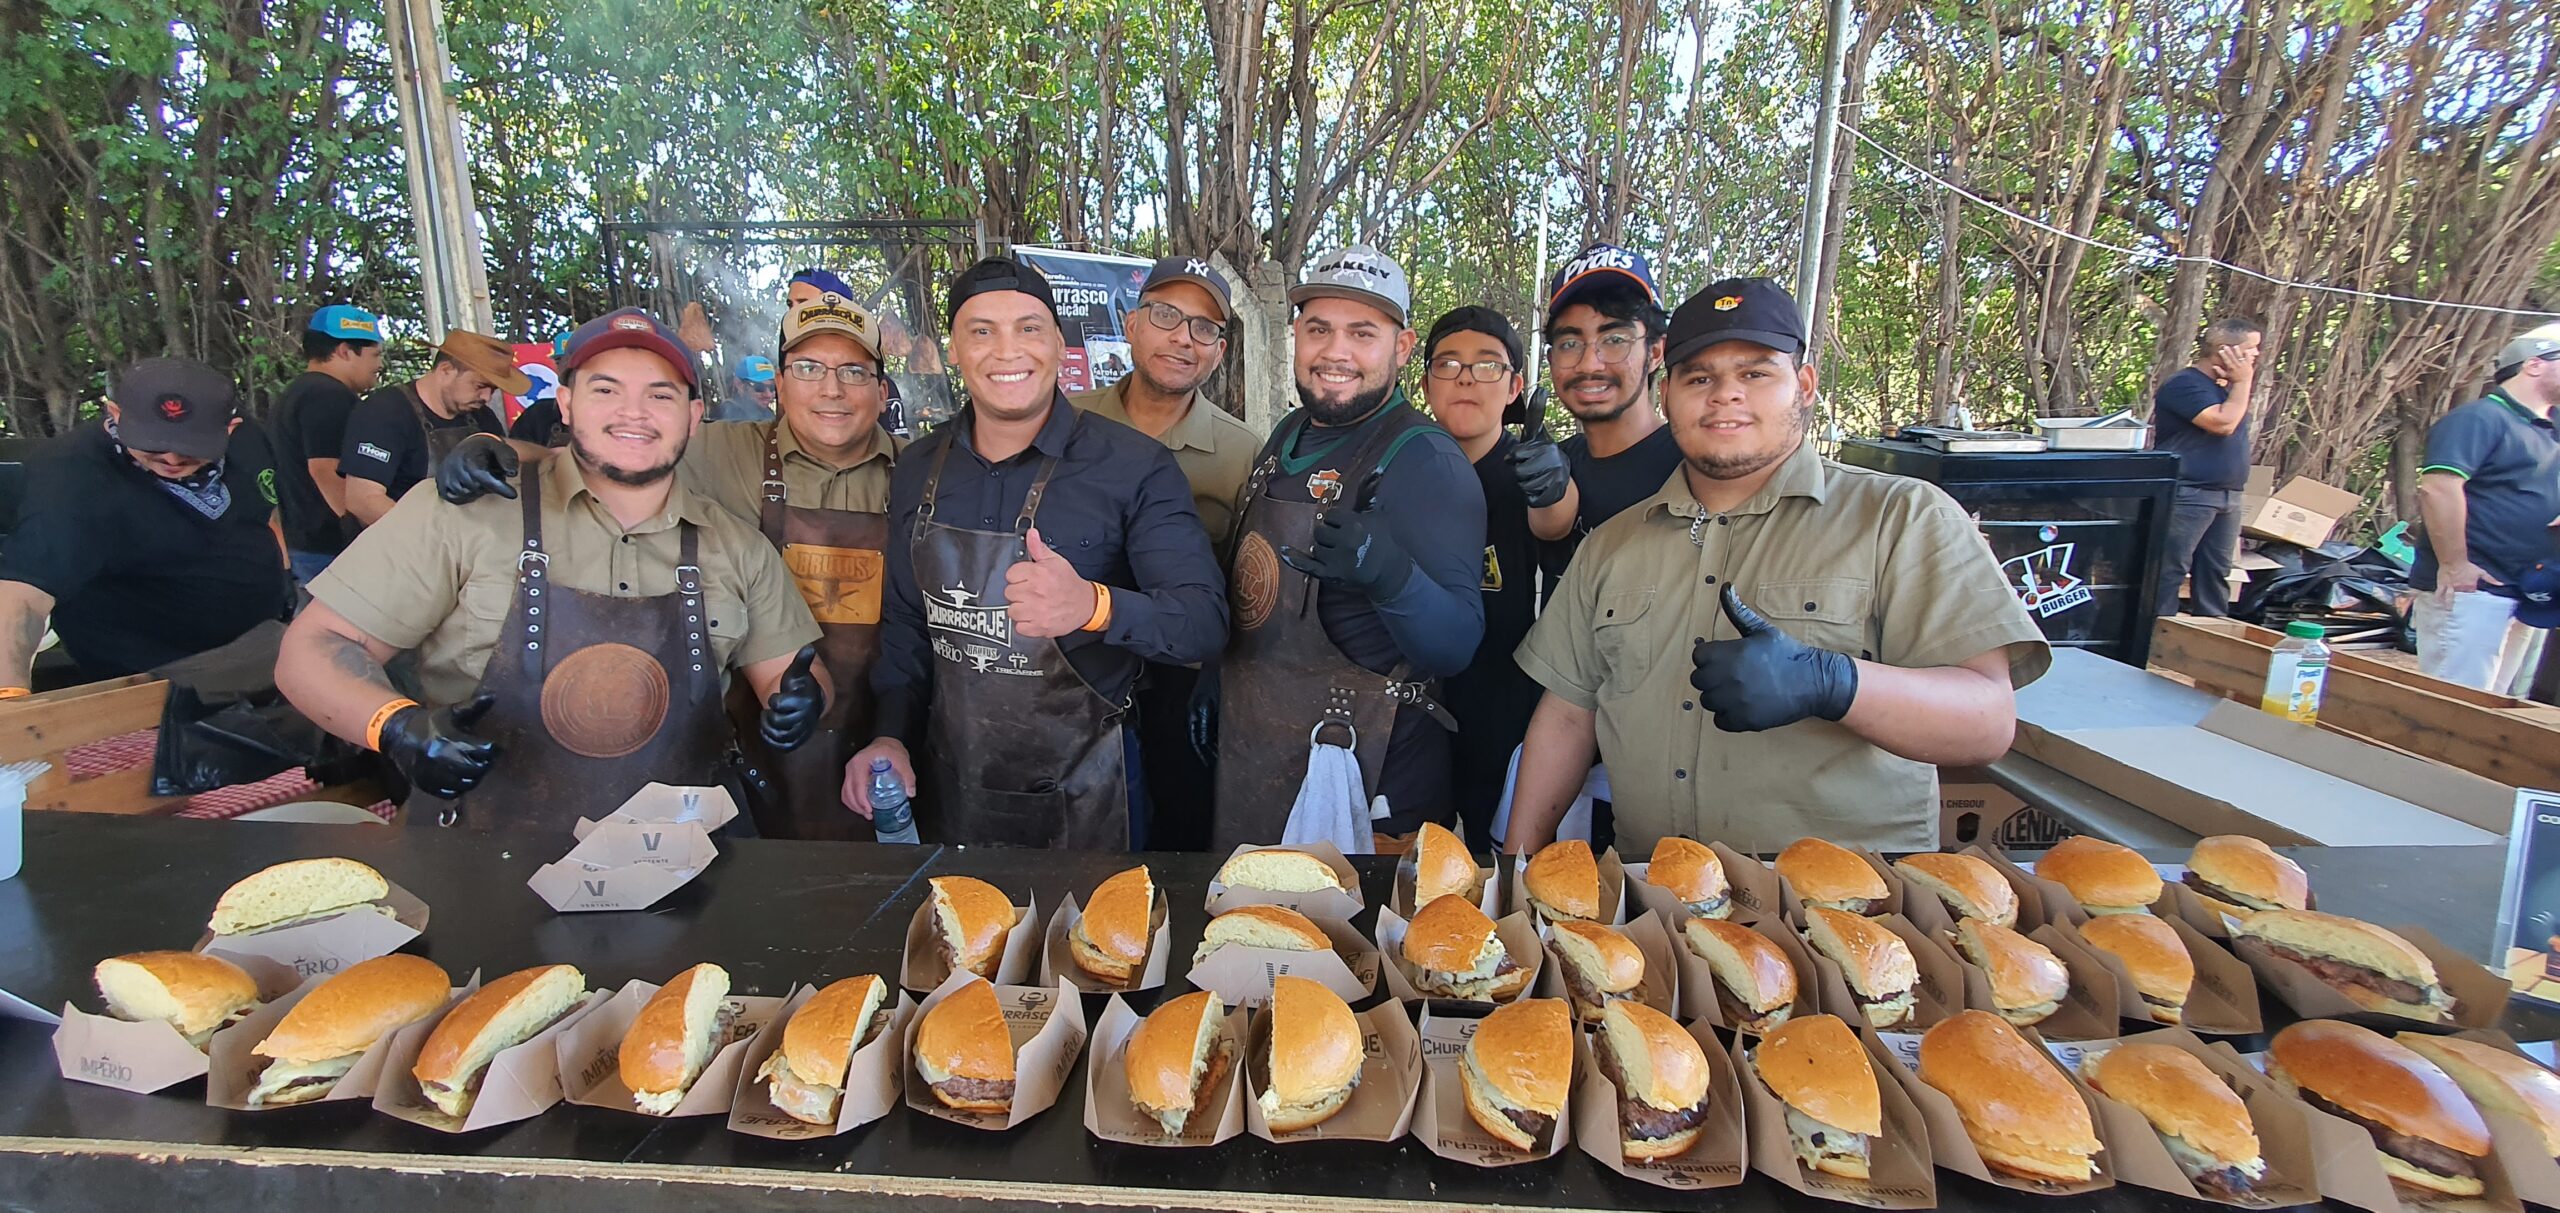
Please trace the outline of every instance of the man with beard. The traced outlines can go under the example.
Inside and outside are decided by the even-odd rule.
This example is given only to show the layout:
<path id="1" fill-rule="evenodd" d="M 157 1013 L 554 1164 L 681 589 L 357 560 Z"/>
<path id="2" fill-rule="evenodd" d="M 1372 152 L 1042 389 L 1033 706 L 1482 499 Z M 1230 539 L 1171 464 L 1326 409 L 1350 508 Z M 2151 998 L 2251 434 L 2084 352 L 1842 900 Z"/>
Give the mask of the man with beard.
<path id="1" fill-rule="evenodd" d="M 759 733 L 769 746 L 789 750 L 809 738 L 823 710 L 825 671 L 813 663 L 819 631 L 778 552 L 748 523 L 679 484 L 673 472 L 701 415 L 693 359 L 674 332 L 640 309 L 622 309 L 585 323 L 567 340 L 559 399 L 572 457 L 525 464 L 520 500 L 489 496 L 458 507 L 429 492 L 407 496 L 312 583 L 313 601 L 286 631 L 276 683 L 304 714 L 337 736 L 382 752 L 410 783 L 409 820 L 566 837 L 574 821 L 608 813 L 646 783 L 718 783 L 732 730 L 721 706 L 726 675 L 735 670 L 764 703 Z M 385 665 L 402 652 L 414 653 L 416 685 L 395 690 Z"/>
<path id="2" fill-rule="evenodd" d="M 1136 362 L 1132 372 L 1108 387 L 1075 396 L 1076 406 L 1133 427 L 1169 448 L 1191 488 L 1194 505 L 1216 552 L 1226 552 L 1238 498 L 1260 439 L 1245 425 L 1199 395 L 1199 388 L 1218 370 L 1227 347 L 1226 328 L 1233 321 L 1230 289 L 1223 275 L 1202 258 L 1167 257 L 1151 268 L 1126 325 L 1126 337 Z M 1152 800 L 1176 804 L 1208 804 L 1215 792 L 1208 767 L 1190 738 L 1188 719 L 1200 675 L 1195 667 L 1150 662 L 1140 684 L 1136 704 L 1143 781 Z M 1160 819 L 1151 844 L 1157 850 L 1199 850 L 1209 845 L 1208 814 L 1168 814 Z"/>
<path id="3" fill-rule="evenodd" d="M 1222 663 L 1217 813 L 1214 849 L 1280 841 L 1317 741 L 1346 746 L 1356 753 L 1365 791 L 1386 800 L 1391 815 L 1372 827 L 1393 835 L 1452 818 L 1450 716 L 1436 700 L 1436 682 L 1469 666 L 1483 632 L 1484 494 L 1458 443 L 1408 403 L 1397 380 L 1418 339 L 1408 324 L 1409 288 L 1402 268 L 1373 247 L 1358 245 L 1320 255 L 1292 291 L 1295 377 L 1301 407 L 1282 419 L 1260 453 L 1242 498 L 1231 580 L 1236 635 Z"/>
<path id="4" fill-rule="evenodd" d="M 1551 282 L 1546 325 L 1548 371 L 1559 401 L 1580 423 L 1581 431 L 1558 444 L 1573 473 L 1563 495 L 1544 505 L 1532 501 L 1531 529 L 1549 545 L 1549 569 L 1560 570 L 1582 540 L 1602 523 L 1657 492 L 1681 464 L 1680 450 L 1654 407 L 1651 384 L 1660 365 L 1667 317 L 1644 256 L 1606 243 L 1593 243 L 1557 271 Z M 1535 444 L 1514 458 L 1525 476 L 1534 472 Z"/>
<path id="5" fill-rule="evenodd" d="M 1526 738 L 1505 846 L 1526 853 L 1546 844 L 1598 751 L 1611 773 L 1621 850 L 1647 851 L 1665 834 L 1720 839 L 1745 852 L 1770 851 L 1806 835 L 1887 851 L 1927 850 L 1938 843 L 1936 765 L 1986 763 L 2007 751 L 2015 726 L 2013 688 L 2041 675 L 2051 660 L 2045 640 L 2004 583 L 1979 531 L 1946 493 L 1924 482 L 1849 467 L 1821 457 L 1807 439 L 1817 384 L 1797 303 L 1772 279 L 1722 280 L 1684 303 L 1670 321 L 1663 401 L 1684 465 L 1658 492 L 1592 532 L 1517 658 L 1546 689 Z"/>
<path id="6" fill-rule="evenodd" d="M 347 419 L 338 457 L 347 512 L 357 526 L 368 527 L 380 520 L 417 482 L 431 478 L 443 458 L 465 439 L 483 432 L 503 439 L 507 430 L 492 401 L 496 393 L 522 394 L 531 384 L 515 363 L 512 348 L 494 337 L 457 329 L 445 337 L 428 372 L 416 380 L 375 391 Z M 527 453 L 540 449 L 526 443 Z"/>
<path id="7" fill-rule="evenodd" d="M 1124 720 L 1142 663 L 1182 664 L 1212 657 L 1224 640 L 1227 614 L 1214 559 L 1178 464 L 1162 445 L 1127 426 L 1076 409 L 1057 387 L 1064 340 L 1049 282 L 1024 262 L 1001 256 L 984 259 L 954 278 L 947 303 L 952 357 L 972 400 L 951 422 L 909 446 L 893 474 L 882 647 L 873 671 L 879 734 L 846 768 L 845 801 L 870 817 L 869 769 L 885 759 L 911 795 L 917 791 L 917 747 L 926 759 L 915 824 L 926 841 L 1110 850 L 1146 845 L 1145 803 L 1131 798 Z"/>

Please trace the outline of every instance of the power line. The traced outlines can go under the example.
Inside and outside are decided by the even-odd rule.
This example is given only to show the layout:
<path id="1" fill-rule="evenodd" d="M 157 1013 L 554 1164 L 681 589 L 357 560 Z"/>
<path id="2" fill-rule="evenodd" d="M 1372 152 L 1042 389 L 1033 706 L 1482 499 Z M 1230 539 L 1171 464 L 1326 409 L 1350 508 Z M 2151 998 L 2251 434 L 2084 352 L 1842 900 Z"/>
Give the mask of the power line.
<path id="1" fill-rule="evenodd" d="M 2078 235 L 1989 200 L 1910 161 L 1843 119 L 1839 126 L 1882 155 L 1916 175 L 1967 200 L 2052 235 L 2093 248 L 2121 254 L 2143 263 L 2154 265 L 2188 262 L 2211 266 L 2284 288 L 2416 305 L 2540 319 L 2560 318 L 2560 313 L 2430 299 L 2284 279 L 2251 268 L 2200 255 L 2167 253 L 2110 243 Z"/>

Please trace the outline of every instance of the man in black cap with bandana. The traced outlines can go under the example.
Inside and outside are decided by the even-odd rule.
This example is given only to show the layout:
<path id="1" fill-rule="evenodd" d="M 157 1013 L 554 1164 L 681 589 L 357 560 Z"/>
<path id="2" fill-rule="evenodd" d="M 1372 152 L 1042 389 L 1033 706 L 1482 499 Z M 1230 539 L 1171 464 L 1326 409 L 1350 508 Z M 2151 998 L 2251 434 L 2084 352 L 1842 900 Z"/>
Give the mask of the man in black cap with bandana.
<path id="1" fill-rule="evenodd" d="M 1125 425 L 1076 409 L 1057 387 L 1064 342 L 1049 284 L 1035 269 L 1008 257 L 991 257 L 960 273 L 950 288 L 947 315 L 953 364 L 969 390 L 970 405 L 905 451 L 893 475 L 881 650 L 873 673 L 879 736 L 848 763 L 845 802 L 868 817 L 870 764 L 884 759 L 917 797 L 916 826 L 927 841 L 1112 850 L 1145 844 L 1144 806 L 1130 800 L 1124 718 L 1143 662 L 1196 663 L 1217 653 L 1227 629 L 1222 579 L 1181 469 L 1165 446 Z M 1205 804 L 1164 805 L 1166 812 L 1207 812 Z"/>

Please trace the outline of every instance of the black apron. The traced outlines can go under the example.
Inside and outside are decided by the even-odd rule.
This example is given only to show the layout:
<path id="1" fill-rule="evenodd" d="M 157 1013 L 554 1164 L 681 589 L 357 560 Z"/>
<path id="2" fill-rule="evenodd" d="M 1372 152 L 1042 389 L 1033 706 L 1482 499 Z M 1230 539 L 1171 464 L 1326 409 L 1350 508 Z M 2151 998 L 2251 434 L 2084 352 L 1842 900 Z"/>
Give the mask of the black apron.
<path id="1" fill-rule="evenodd" d="M 878 649 L 885 548 L 889 527 L 887 514 L 789 506 L 785 499 L 777 421 L 767 436 L 760 527 L 781 554 L 822 632 L 817 648 L 828 672 L 830 697 L 816 732 L 798 748 L 777 754 L 764 745 L 758 728 L 763 705 L 743 680 L 730 691 L 728 709 L 745 762 L 749 805 L 761 837 L 801 840 L 873 841 L 872 825 L 844 805 L 842 789 L 850 756 L 873 736 L 874 713 L 869 674 Z"/>
<path id="2" fill-rule="evenodd" d="M 423 479 L 432 481 L 444 458 L 463 441 L 473 435 L 486 432 L 474 426 L 436 424 L 437 418 L 424 404 L 415 382 L 400 385 L 403 394 L 410 404 L 421 429 L 425 455 L 425 470 Z"/>
<path id="3" fill-rule="evenodd" d="M 1044 455 L 1010 532 L 972 530 L 933 522 L 941 475 L 956 437 L 940 445 L 928 475 L 910 539 L 933 658 L 933 688 L 918 830 L 926 841 L 1112 851 L 1129 849 L 1129 822 L 1122 720 L 1128 706 L 1105 699 L 1078 674 L 1055 639 L 1015 635 L 1005 599 L 1006 570 L 1027 556 L 1025 540 L 1058 460 Z"/>
<path id="4" fill-rule="evenodd" d="M 497 744 L 497 762 L 480 785 L 453 802 L 413 791 L 405 805 L 408 822 L 558 836 L 566 844 L 576 819 L 603 817 L 651 781 L 698 787 L 718 782 L 730 735 L 721 711 L 721 676 L 705 624 L 696 526 L 682 522 L 675 591 L 650 597 L 613 597 L 550 583 L 542 534 L 540 464 L 527 462 L 520 475 L 524 539 L 515 598 L 476 691 L 494 696 L 494 705 L 470 731 Z"/>

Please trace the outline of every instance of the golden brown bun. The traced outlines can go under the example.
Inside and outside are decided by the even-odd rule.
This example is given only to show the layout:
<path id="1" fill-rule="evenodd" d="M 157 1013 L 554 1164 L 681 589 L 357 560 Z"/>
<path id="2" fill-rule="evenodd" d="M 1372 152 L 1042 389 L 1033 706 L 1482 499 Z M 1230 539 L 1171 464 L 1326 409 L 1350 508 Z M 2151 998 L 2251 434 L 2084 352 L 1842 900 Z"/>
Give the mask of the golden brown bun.
<path id="1" fill-rule="evenodd" d="M 2560 1158 L 2560 1077 L 2522 1056 L 2478 1041 L 2403 1031 L 2394 1038 L 2430 1060 L 2458 1083 L 2480 1108 L 2513 1116 L 2540 1131 L 2546 1154 Z"/>
<path id="2" fill-rule="evenodd" d="M 1285 974 L 1274 979 L 1270 1018 L 1270 1084 L 1263 1097 L 1266 1118 L 1275 1130 L 1289 1131 L 1317 1124 L 1340 1110 L 1358 1079 L 1363 1061 L 1364 1040 L 1358 1021 L 1344 1001 L 1319 982 Z"/>
<path id="3" fill-rule="evenodd" d="M 1285 907 L 1270 905 L 1247 905 L 1219 914 L 1210 921 L 1193 959 L 1195 964 L 1222 948 L 1231 945 L 1277 950 L 1316 951 L 1332 948 L 1331 939 L 1306 916 Z"/>
<path id="4" fill-rule="evenodd" d="M 150 951 L 101 960 L 92 973 L 110 1014 L 136 1023 L 164 1019 L 183 1036 L 194 1037 L 206 1033 L 259 1002 L 255 981 L 237 966 L 216 956 L 184 951 Z"/>
<path id="5" fill-rule="evenodd" d="M 2432 959 L 2397 934 L 2360 920 L 2315 911 L 2271 910 L 2244 915 L 2233 933 L 2240 938 L 2258 938 L 2303 954 L 2330 957 L 2377 972 L 2392 979 L 2424 987 L 2441 985 Z"/>
<path id="6" fill-rule="evenodd" d="M 423 1088 L 440 1086 L 453 1091 L 453 1102 L 462 1105 L 461 1088 L 499 1052 L 531 1037 L 573 1007 L 585 994 L 585 977 L 575 966 L 560 964 L 534 967 L 506 975 L 486 985 L 455 1005 L 438 1023 L 425 1042 L 411 1071 Z M 431 1101 L 439 1092 L 427 1090 Z M 445 1109 L 459 1115 L 458 1106 Z"/>
<path id="7" fill-rule="evenodd" d="M 1785 952 L 1776 943 L 1753 929 L 1721 920 L 1692 918 L 1683 927 L 1683 937 L 1691 952 L 1707 962 L 1718 982 L 1731 992 L 1738 1001 L 1757 1013 L 1792 1005 L 1798 993 L 1796 973 Z"/>
<path id="8" fill-rule="evenodd" d="M 2080 904 L 2095 914 L 2126 911 L 2151 905 L 2162 894 L 2163 882 L 2148 860 L 2129 848 L 2086 835 L 2074 835 L 2055 845 L 2038 860 L 2033 871 L 2039 877 L 2062 885 Z"/>
<path id="9" fill-rule="evenodd" d="M 2308 904 L 2309 888 L 2307 874 L 2291 860 L 2280 855 L 2262 840 L 2245 836 L 2225 835 L 2203 838 L 2192 850 L 2187 865 L 2198 877 L 2232 894 L 2248 909 L 2306 909 Z"/>
<path id="10" fill-rule="evenodd" d="M 963 876 L 932 877 L 929 882 L 937 930 L 949 946 L 958 966 L 992 980 L 1001 962 L 1006 938 L 1018 919 L 1018 911 L 1007 895 L 985 881 Z"/>
<path id="11" fill-rule="evenodd" d="M 1167 1001 L 1155 1009 L 1129 1037 L 1123 1060 L 1134 1104 L 1161 1121 L 1169 1114 L 1186 1115 L 1196 1102 L 1224 1012 L 1222 1001 L 1213 992 L 1197 991 Z"/>
<path id="12" fill-rule="evenodd" d="M 930 1085 L 955 1077 L 1010 1083 L 1016 1076 L 1014 1047 L 993 986 L 983 979 L 972 979 L 927 1011 L 917 1030 L 914 1047 L 919 1074 Z M 936 1096 L 948 1105 L 962 1110 L 1005 1111 L 1010 1101 L 957 1100 L 936 1089 Z"/>
<path id="13" fill-rule="evenodd" d="M 1154 889 L 1148 869 L 1142 865 L 1115 874 L 1097 886 L 1070 936 L 1071 952 L 1078 964 L 1090 973 L 1115 981 L 1128 981 L 1145 961 L 1150 939 Z"/>
<path id="14" fill-rule="evenodd" d="M 1597 920 L 1601 915 L 1599 877 L 1595 858 L 1588 843 L 1579 839 L 1553 842 L 1535 854 L 1526 865 L 1525 888 L 1532 905 L 1550 921 L 1565 919 Z"/>
<path id="15" fill-rule="evenodd" d="M 1807 905 L 1842 908 L 1856 902 L 1874 903 L 1858 908 L 1879 910 L 1890 892 L 1884 880 L 1864 858 L 1850 850 L 1821 839 L 1803 837 L 1782 850 L 1774 862 L 1775 869 Z"/>
<path id="16" fill-rule="evenodd" d="M 1479 1021 L 1461 1059 L 1462 1085 L 1469 1114 L 1489 1133 L 1518 1149 L 1534 1149 L 1535 1139 L 1501 1113 L 1504 1108 L 1522 1109 L 1550 1117 L 1561 1117 L 1572 1079 L 1574 1018 L 1565 1000 L 1532 998 L 1501 1007 Z"/>
<path id="17" fill-rule="evenodd" d="M 880 977 L 866 974 L 839 980 L 818 991 L 797 1010 L 784 1029 L 780 1049 L 795 1074 L 803 1081 L 841 1088 L 851 1059 L 874 1019 L 884 1011 L 890 989 Z"/>
<path id="18" fill-rule="evenodd" d="M 722 1042 L 713 1039 L 719 1014 L 731 983 L 726 970 L 715 964 L 699 963 L 683 971 L 653 994 L 625 1033 L 618 1056 L 620 1078 L 636 1098 L 674 1105 L 658 1097 L 686 1092 Z"/>
<path id="19" fill-rule="evenodd" d="M 1216 877 L 1216 882 L 1231 888 L 1249 888 L 1276 892 L 1307 893 L 1342 887 L 1339 874 L 1320 857 L 1301 851 L 1280 847 L 1236 853 L 1223 864 Z"/>
<path id="20" fill-rule="evenodd" d="M 1948 1096 L 1985 1163 L 1998 1169 L 2036 1179 L 2069 1183 L 2090 1178 L 2093 1157 L 2101 1148 L 2086 1102 L 2046 1054 L 1995 1013 L 1968 1009 L 1927 1030 L 1919 1047 L 1919 1078 Z"/>
<path id="21" fill-rule="evenodd" d="M 2263 1159 L 2250 1111 L 2237 1093 L 2190 1052 L 2167 1045 L 2134 1043 L 2123 1045 L 2098 1055 L 2087 1068 L 2086 1077 L 2099 1092 L 2140 1112 L 2161 1135 L 2177 1138 L 2224 1165 L 2252 1171 Z"/>
<path id="22" fill-rule="evenodd" d="M 2283 1083 L 2308 1091 L 2341 1108 L 2393 1131 L 2426 1140 L 2460 1154 L 2481 1158 L 2490 1151 L 2490 1138 L 2486 1123 L 2455 1081 L 2428 1059 L 2408 1047 L 2360 1026 L 2333 1020 L 2307 1020 L 2290 1025 L 2275 1034 L 2268 1049 L 2269 1073 Z"/>
<path id="23" fill-rule="evenodd" d="M 1998 1013 L 2021 1027 L 2034 1024 L 2051 1015 L 2069 990 L 2069 969 L 2048 948 L 2008 927 L 1969 917 L 1958 924 L 1956 938 L 1959 949 L 1987 974 Z"/>
<path id="24" fill-rule="evenodd" d="M 1814 1120 L 1869 1137 L 1881 1134 L 1881 1103 L 1876 1079 L 1867 1051 L 1857 1036 L 1841 1018 L 1825 1013 L 1793 1018 L 1765 1033 L 1752 1059 L 1764 1082 L 1779 1100 Z"/>
<path id="25" fill-rule="evenodd" d="M 1646 965 L 1641 950 L 1620 931 L 1595 923 L 1567 919 L 1553 924 L 1555 949 L 1560 962 L 1568 966 L 1593 990 L 1606 995 L 1634 990 L 1643 980 Z M 1599 1006 L 1580 1009 L 1588 1021 L 1599 1019 Z"/>
<path id="26" fill-rule="evenodd" d="M 1994 866 L 1974 856 L 1943 853 L 1921 853 L 1895 862 L 1894 866 L 1910 885 L 1920 888 L 1946 904 L 1951 917 L 1984 919 L 2002 927 L 2015 927 L 2019 908 L 2015 891 Z"/>
<path id="27" fill-rule="evenodd" d="M 1414 905 L 1422 906 L 1443 895 L 1457 895 L 1472 900 L 1480 893 L 1482 873 L 1469 849 L 1457 834 L 1436 824 L 1426 823 L 1420 827 L 1414 848 L 1415 878 Z"/>
<path id="28" fill-rule="evenodd" d="M 357 963 L 325 981 L 293 1007 L 267 1036 L 251 1048 L 253 1053 L 287 1063 L 309 1063 L 363 1052 L 383 1036 L 439 1011 L 451 995 L 449 974 L 433 963 L 417 956 L 397 953 Z"/>
<path id="29" fill-rule="evenodd" d="M 2120 959 L 2140 994 L 2151 1001 L 2154 1018 L 2167 1023 L 2179 1023 L 2195 977 L 2194 961 L 2181 938 L 2169 924 L 2149 914 L 2123 914 L 2094 917 L 2080 928 L 2082 936 L 2089 944 Z"/>
<path id="30" fill-rule="evenodd" d="M 1646 878 L 1647 882 L 1670 893 L 1684 903 L 1709 903 L 1724 900 L 1729 896 L 1729 882 L 1720 859 L 1711 847 L 1684 837 L 1666 835 L 1659 839 L 1649 861 Z"/>
<path id="31" fill-rule="evenodd" d="M 1814 906 L 1807 906 L 1807 941 L 1814 949 L 1837 963 L 1854 992 L 1872 997 L 1908 992 L 1918 981 L 1916 962 L 1906 942 L 1891 930 L 1861 915 Z"/>
<path id="32" fill-rule="evenodd" d="M 217 935 L 232 935 L 257 931 L 375 901 L 387 896 L 388 886 L 382 875 L 367 865 L 345 858 L 321 858 L 290 861 L 266 868 L 229 887 L 219 899 L 207 926 Z"/>
<path id="33" fill-rule="evenodd" d="M 1602 1015 L 1602 1030 L 1595 1044 L 1613 1051 L 1628 1089 L 1621 1093 L 1660 1110 L 1677 1111 L 1693 1107 L 1708 1095 L 1710 1076 L 1709 1060 L 1694 1037 L 1671 1017 L 1640 1002 L 1622 1001 L 1610 1003 Z"/>
<path id="34" fill-rule="evenodd" d="M 1404 958 L 1419 968 L 1449 972 L 1464 972 L 1471 968 L 1488 939 L 1496 935 L 1496 924 L 1471 901 L 1461 896 L 1445 895 L 1424 905 L 1409 925 L 1401 947 Z"/>

